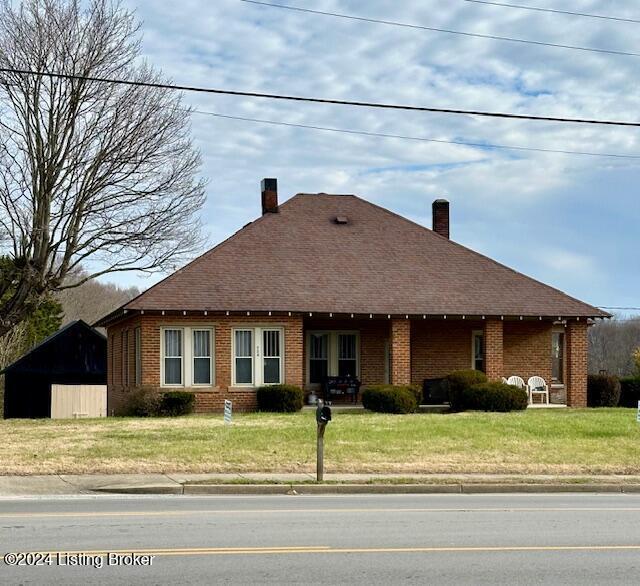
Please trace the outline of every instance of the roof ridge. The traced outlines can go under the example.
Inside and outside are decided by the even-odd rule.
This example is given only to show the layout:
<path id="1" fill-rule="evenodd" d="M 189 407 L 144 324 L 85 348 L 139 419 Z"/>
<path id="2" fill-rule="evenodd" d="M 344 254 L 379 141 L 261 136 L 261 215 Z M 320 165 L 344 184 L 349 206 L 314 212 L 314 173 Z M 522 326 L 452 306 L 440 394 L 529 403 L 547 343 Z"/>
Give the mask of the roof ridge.
<path id="1" fill-rule="evenodd" d="M 517 275 L 562 295 L 572 300 L 590 308 L 598 312 L 607 313 L 594 306 L 574 297 L 559 289 L 512 268 L 486 255 L 465 246 L 456 241 L 441 235 L 434 231 L 410 219 L 384 207 L 366 200 L 358 196 L 353 196 L 357 199 L 365 203 L 416 227 L 421 228 L 425 233 L 429 234 L 478 257 L 485 259 L 491 263 L 509 271 Z"/>

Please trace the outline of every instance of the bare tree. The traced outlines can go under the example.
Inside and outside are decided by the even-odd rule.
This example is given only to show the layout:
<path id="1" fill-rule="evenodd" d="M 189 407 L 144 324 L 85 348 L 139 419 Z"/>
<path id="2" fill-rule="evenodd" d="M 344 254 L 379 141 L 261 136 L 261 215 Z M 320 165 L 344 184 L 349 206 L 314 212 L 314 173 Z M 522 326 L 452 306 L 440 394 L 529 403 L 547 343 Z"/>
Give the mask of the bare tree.
<path id="1" fill-rule="evenodd" d="M 25 318 L 43 295 L 78 285 L 101 274 L 129 270 L 154 271 L 171 269 L 184 261 L 202 245 L 197 214 L 204 202 L 204 184 L 196 178 L 201 159 L 190 139 L 190 112 L 181 103 L 182 96 L 172 90 L 0 71 L 0 251 L 13 259 L 13 269 L 0 276 L 0 337 Z M 114 0 L 25 0 L 17 6 L 8 0 L 0 0 L 0 68 L 156 83 L 163 83 L 162 75 L 140 60 L 139 28 L 133 16 Z M 68 279 L 80 265 L 89 270 L 77 279 Z"/>
<path id="2" fill-rule="evenodd" d="M 614 319 L 610 321 L 601 321 L 590 328 L 589 333 L 589 372 L 596 373 L 602 370 L 618 376 L 628 376 L 634 374 L 636 369 L 633 354 L 640 345 L 640 316 L 636 319 Z"/>
<path id="3" fill-rule="evenodd" d="M 77 287 L 65 289 L 55 294 L 55 299 L 61 303 L 64 315 L 63 324 L 79 319 L 91 324 L 129 301 L 142 292 L 136 287 L 123 288 L 111 283 L 104 283 L 98 280 L 90 280 Z M 83 275 L 73 275 L 74 280 L 80 280 Z"/>

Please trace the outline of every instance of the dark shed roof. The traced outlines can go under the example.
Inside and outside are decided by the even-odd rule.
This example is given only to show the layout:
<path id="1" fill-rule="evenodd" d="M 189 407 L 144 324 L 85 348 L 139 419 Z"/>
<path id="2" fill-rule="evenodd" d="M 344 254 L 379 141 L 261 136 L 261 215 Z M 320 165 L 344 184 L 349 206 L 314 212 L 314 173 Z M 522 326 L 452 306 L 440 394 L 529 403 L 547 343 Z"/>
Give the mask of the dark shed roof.
<path id="1" fill-rule="evenodd" d="M 86 370 L 92 372 L 96 370 L 106 370 L 106 337 L 81 319 L 67 324 L 42 341 L 17 360 L 3 370 L 0 374 L 11 372 L 29 371 L 52 372 L 74 370 Z M 103 369 L 97 364 L 88 364 L 86 358 L 79 363 L 73 361 L 79 358 L 73 348 L 63 341 L 68 337 L 79 337 L 93 339 L 101 349 L 104 345 L 105 362 Z M 63 342 L 60 353 L 51 353 L 52 348 L 58 342 Z M 65 354 L 67 359 L 61 359 Z"/>

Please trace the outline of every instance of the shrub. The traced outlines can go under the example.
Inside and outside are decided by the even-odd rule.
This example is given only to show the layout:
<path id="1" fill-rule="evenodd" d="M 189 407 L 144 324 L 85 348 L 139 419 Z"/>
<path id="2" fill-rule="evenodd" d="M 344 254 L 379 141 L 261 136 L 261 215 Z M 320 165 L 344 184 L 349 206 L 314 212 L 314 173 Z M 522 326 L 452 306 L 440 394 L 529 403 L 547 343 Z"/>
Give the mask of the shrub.
<path id="1" fill-rule="evenodd" d="M 620 392 L 619 406 L 624 407 L 631 407 L 636 408 L 640 399 L 640 376 L 634 377 L 627 377 L 620 379 L 621 393 Z"/>
<path id="2" fill-rule="evenodd" d="M 192 392 L 178 391 L 171 391 L 163 394 L 159 406 L 159 415 L 168 416 L 172 417 L 186 415 L 193 413 L 195 405 L 195 396 Z"/>
<path id="3" fill-rule="evenodd" d="M 452 373 L 447 376 L 445 380 L 448 387 L 448 398 L 452 411 L 460 411 L 465 409 L 462 403 L 462 394 L 464 390 L 478 384 L 485 383 L 489 380 L 483 372 L 476 370 L 460 370 Z"/>
<path id="4" fill-rule="evenodd" d="M 618 377 L 610 375 L 598 374 L 596 375 L 589 375 L 587 381 L 587 405 L 590 407 L 614 407 L 618 405 L 620 399 L 621 387 Z"/>
<path id="5" fill-rule="evenodd" d="M 421 389 L 411 386 L 378 385 L 367 387 L 362 394 L 362 403 L 365 408 L 376 412 L 400 414 L 412 413 L 416 411 L 418 404 L 418 397 L 421 396 Z"/>
<path id="6" fill-rule="evenodd" d="M 528 402 L 528 396 L 525 390 L 499 382 L 485 382 L 468 387 L 463 390 L 461 394 L 462 402 L 462 408 L 475 410 L 505 412 L 516 410 L 523 410 L 527 408 Z"/>
<path id="7" fill-rule="evenodd" d="M 304 402 L 304 393 L 302 389 L 293 385 L 273 385 L 269 386 L 264 386 L 257 389 L 257 400 L 259 411 L 276 412 L 295 412 L 301 410 Z"/>
<path id="8" fill-rule="evenodd" d="M 157 416 L 160 411 L 160 404 L 162 397 L 158 392 L 150 389 L 140 389 L 132 392 L 126 400 L 122 412 L 124 415 L 134 417 L 148 417 Z"/>
<path id="9" fill-rule="evenodd" d="M 396 385 L 387 384 L 383 385 L 371 385 L 366 388 L 378 390 L 389 390 L 393 391 L 398 389 L 402 389 L 406 390 L 414 396 L 417 405 L 421 404 L 423 396 L 422 388 L 418 385 Z"/>

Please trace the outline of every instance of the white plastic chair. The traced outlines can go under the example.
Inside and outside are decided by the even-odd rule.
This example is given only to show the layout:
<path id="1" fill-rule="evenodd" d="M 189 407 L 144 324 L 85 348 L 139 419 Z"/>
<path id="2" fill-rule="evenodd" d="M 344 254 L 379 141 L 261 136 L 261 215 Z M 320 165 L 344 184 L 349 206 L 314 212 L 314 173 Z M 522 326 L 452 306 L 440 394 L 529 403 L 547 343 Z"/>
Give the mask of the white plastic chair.
<path id="1" fill-rule="evenodd" d="M 526 389 L 526 385 L 524 381 L 521 377 L 517 376 L 512 376 L 507 379 L 507 384 L 513 386 L 515 386 L 522 389 Z"/>
<path id="2" fill-rule="evenodd" d="M 549 388 L 547 383 L 542 377 L 538 376 L 533 376 L 528 379 L 527 386 L 529 395 L 530 403 L 533 404 L 534 395 L 538 395 L 541 396 L 546 404 L 549 404 Z"/>
<path id="3" fill-rule="evenodd" d="M 502 379 L 502 383 L 504 384 L 508 384 L 508 380 L 507 378 L 503 376 Z"/>

